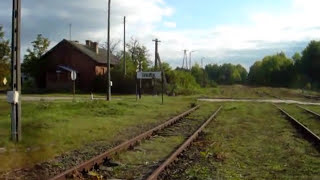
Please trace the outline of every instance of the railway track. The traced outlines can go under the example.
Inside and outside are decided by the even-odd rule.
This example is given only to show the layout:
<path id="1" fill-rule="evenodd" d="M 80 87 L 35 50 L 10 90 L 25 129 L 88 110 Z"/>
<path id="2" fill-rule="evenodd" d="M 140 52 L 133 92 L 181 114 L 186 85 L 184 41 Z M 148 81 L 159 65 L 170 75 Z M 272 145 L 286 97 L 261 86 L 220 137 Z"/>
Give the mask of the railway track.
<path id="1" fill-rule="evenodd" d="M 174 152 L 156 169 L 148 176 L 147 180 L 157 180 L 158 178 L 161 174 L 167 168 L 177 159 L 180 154 L 184 152 L 199 135 L 212 120 L 219 112 L 222 108 L 222 106 L 220 106 L 218 110 L 209 117 L 209 119 L 204 122 L 188 139 Z"/>
<path id="2" fill-rule="evenodd" d="M 298 107 L 303 110 L 311 114 L 319 119 L 320 119 L 320 114 L 317 113 L 313 111 L 298 105 L 297 107 Z"/>
<path id="3" fill-rule="evenodd" d="M 85 174 L 92 170 L 97 169 L 101 164 L 108 163 L 111 157 L 116 154 L 120 152 L 128 149 L 133 147 L 143 140 L 149 138 L 155 133 L 168 127 L 176 123 L 181 119 L 184 118 L 199 108 L 199 106 L 196 106 L 181 114 L 172 118 L 164 123 L 129 140 L 95 157 L 89 160 L 84 162 L 77 166 L 67 170 L 49 179 L 52 180 L 62 180 L 75 178 L 79 176 L 79 174 Z"/>
<path id="4" fill-rule="evenodd" d="M 319 151 L 320 151 L 320 139 L 319 135 L 318 135 L 311 130 L 295 118 L 283 109 L 278 106 L 274 104 L 274 106 L 278 108 L 281 113 L 285 115 L 296 128 L 302 132 L 305 137 L 314 144 Z M 303 108 L 304 110 L 308 110 L 304 108 Z M 308 111 L 306 111 L 310 113 L 312 112 Z M 299 107 L 301 108 L 303 107 Z"/>
<path id="5" fill-rule="evenodd" d="M 183 145 L 183 149 L 187 147 L 197 136 L 203 129 L 215 116 L 219 112 L 221 108 L 220 108 L 211 116 L 211 109 L 205 107 L 200 110 L 186 117 L 182 120 L 171 126 L 158 132 L 153 136 L 149 139 L 144 141 L 139 145 L 127 151 L 119 153 L 118 155 L 112 158 L 112 161 L 118 163 L 114 166 L 107 165 L 100 167 L 96 172 L 92 173 L 100 176 L 97 177 L 102 177 L 108 179 L 128 179 L 143 180 L 148 178 L 148 175 L 153 174 L 153 171 L 173 152 L 177 149 L 179 150 L 181 149 L 180 145 L 185 143 L 183 141 L 188 142 L 187 145 Z M 210 117 L 208 121 L 207 119 L 209 114 L 210 112 Z M 188 140 L 191 136 L 192 140 Z"/>

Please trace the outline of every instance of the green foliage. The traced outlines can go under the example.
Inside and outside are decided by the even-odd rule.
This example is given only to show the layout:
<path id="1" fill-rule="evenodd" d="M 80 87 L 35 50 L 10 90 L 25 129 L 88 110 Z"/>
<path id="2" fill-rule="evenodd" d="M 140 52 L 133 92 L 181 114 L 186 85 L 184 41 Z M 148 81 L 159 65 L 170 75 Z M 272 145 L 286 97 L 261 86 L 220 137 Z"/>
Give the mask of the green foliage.
<path id="1" fill-rule="evenodd" d="M 294 67 L 293 61 L 292 60 L 287 58 L 284 53 L 280 53 L 275 55 L 266 57 L 261 61 L 256 62 L 253 66 L 251 66 L 249 75 L 248 76 L 249 82 L 252 84 L 262 85 L 273 86 L 289 86 L 293 79 Z"/>
<path id="2" fill-rule="evenodd" d="M 303 73 L 307 75 L 311 80 L 313 82 L 320 82 L 320 41 L 311 41 L 304 51 L 303 50 L 303 55 L 301 59 L 301 63 L 298 64 L 299 68 L 301 71 L 301 73 Z"/>
<path id="3" fill-rule="evenodd" d="M 301 61 L 302 57 L 300 53 L 296 52 L 293 56 L 292 58 L 295 64 L 299 63 Z"/>
<path id="4" fill-rule="evenodd" d="M 2 82 L 5 77 L 8 81 L 9 81 L 10 77 L 10 66 L 9 62 L 10 58 L 10 48 L 9 41 L 5 39 L 4 38 L 5 33 L 4 35 L 3 27 L 1 25 L 0 28 L 0 86 L 1 90 L 3 88 L 9 87 L 8 86 L 9 83 L 5 86 Z"/>
<path id="5" fill-rule="evenodd" d="M 168 81 L 168 88 L 169 94 L 173 95 L 188 95 L 196 93 L 199 89 L 200 87 L 198 83 L 196 81 L 194 77 L 189 71 L 179 70 L 176 70 L 168 72 L 167 77 L 168 75 L 167 83 Z"/>
<path id="6" fill-rule="evenodd" d="M 37 85 L 41 88 L 45 87 L 45 72 L 43 67 L 47 66 L 46 65 L 46 59 L 42 58 L 41 58 L 47 51 L 50 45 L 50 41 L 46 38 L 39 34 L 36 39 L 36 40 L 32 42 L 32 49 L 27 48 L 27 53 L 24 57 L 24 62 L 22 65 L 22 71 L 26 74 L 32 77 L 36 80 Z"/>
<path id="7" fill-rule="evenodd" d="M 191 72 L 192 76 L 193 76 L 198 84 L 202 86 L 200 87 L 206 87 L 208 84 L 208 76 L 204 69 L 199 66 L 199 64 L 196 64 L 192 67 Z"/>
<path id="8" fill-rule="evenodd" d="M 220 84 L 241 84 L 246 82 L 247 78 L 247 74 L 248 74 L 246 70 L 243 66 L 239 65 L 228 64 L 224 64 L 221 66 L 220 66 L 216 64 L 210 64 L 205 67 L 205 70 L 208 75 L 210 81 L 212 81 L 216 82 Z"/>
<path id="9" fill-rule="evenodd" d="M 125 76 L 123 73 L 123 63 L 124 63 L 123 58 L 122 56 L 121 63 L 118 65 L 111 71 L 112 75 L 113 86 L 113 90 L 118 93 L 135 93 L 136 89 L 136 72 L 138 64 L 131 60 L 131 58 L 128 53 L 126 57 L 126 65 L 127 73 Z"/>

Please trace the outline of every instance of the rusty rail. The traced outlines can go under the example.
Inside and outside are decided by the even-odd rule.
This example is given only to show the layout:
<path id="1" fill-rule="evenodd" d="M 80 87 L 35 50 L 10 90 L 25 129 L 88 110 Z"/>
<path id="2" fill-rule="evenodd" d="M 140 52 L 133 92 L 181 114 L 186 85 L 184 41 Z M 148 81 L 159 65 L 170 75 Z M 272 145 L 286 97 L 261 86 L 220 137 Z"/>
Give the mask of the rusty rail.
<path id="1" fill-rule="evenodd" d="M 69 175 L 71 175 L 75 172 L 82 172 L 91 170 L 94 167 L 103 163 L 113 155 L 118 152 L 125 150 L 137 144 L 138 142 L 151 136 L 156 132 L 165 128 L 173 124 L 182 118 L 186 117 L 188 115 L 199 108 L 201 106 L 196 106 L 181 114 L 172 118 L 164 123 L 133 138 L 101 154 L 85 162 L 58 175 L 57 175 L 49 180 L 63 180 L 67 179 Z"/>
<path id="2" fill-rule="evenodd" d="M 317 113 L 308 109 L 298 105 L 296 106 L 311 114 L 319 118 L 320 118 L 320 114 Z"/>
<path id="3" fill-rule="evenodd" d="M 222 106 L 220 106 L 218 110 L 211 116 L 210 117 L 207 121 L 202 124 L 200 128 L 183 143 L 175 152 L 171 154 L 169 158 L 154 171 L 153 172 L 147 179 L 148 180 L 156 180 L 161 173 L 173 162 L 177 159 L 177 158 L 185 149 L 189 147 L 194 140 L 200 135 L 198 134 L 204 130 L 204 129 L 212 120 L 219 112 L 222 108 Z"/>
<path id="4" fill-rule="evenodd" d="M 302 130 L 305 134 L 306 135 L 314 142 L 317 147 L 320 145 L 320 137 L 318 136 L 314 133 L 308 128 L 300 122 L 297 120 L 292 116 L 284 110 L 279 107 L 275 105 L 273 106 L 277 107 L 280 111 L 282 113 L 289 118 L 289 119 L 294 125 Z"/>

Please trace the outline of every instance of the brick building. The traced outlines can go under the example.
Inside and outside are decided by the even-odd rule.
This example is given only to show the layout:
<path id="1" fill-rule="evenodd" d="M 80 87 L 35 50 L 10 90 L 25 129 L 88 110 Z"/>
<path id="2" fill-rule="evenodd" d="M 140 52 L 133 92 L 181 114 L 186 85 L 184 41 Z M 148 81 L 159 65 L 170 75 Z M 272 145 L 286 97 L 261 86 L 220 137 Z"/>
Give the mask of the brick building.
<path id="1" fill-rule="evenodd" d="M 93 89 L 94 82 L 98 75 L 105 75 L 107 72 L 107 51 L 99 47 L 98 43 L 87 40 L 85 45 L 75 41 L 62 40 L 62 41 L 44 55 L 43 57 L 47 63 L 46 70 L 46 89 L 51 90 L 70 90 L 72 87 L 71 72 L 74 71 L 77 73 L 77 77 L 76 84 L 78 90 L 89 91 Z M 112 68 L 121 61 L 118 58 L 111 54 L 110 55 L 110 63 Z"/>

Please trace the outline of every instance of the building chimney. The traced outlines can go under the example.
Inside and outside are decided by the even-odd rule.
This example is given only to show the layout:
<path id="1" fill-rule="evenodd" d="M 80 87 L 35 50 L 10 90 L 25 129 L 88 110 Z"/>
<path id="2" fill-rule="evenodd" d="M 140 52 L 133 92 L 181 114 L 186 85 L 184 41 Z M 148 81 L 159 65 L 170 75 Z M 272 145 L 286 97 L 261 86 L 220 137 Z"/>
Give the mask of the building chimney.
<path id="1" fill-rule="evenodd" d="M 88 40 L 86 40 L 86 46 L 89 48 L 91 48 L 92 44 L 92 41 Z"/>
<path id="2" fill-rule="evenodd" d="M 92 45 L 92 49 L 97 53 L 95 54 L 99 54 L 99 46 L 98 42 L 93 42 Z"/>

